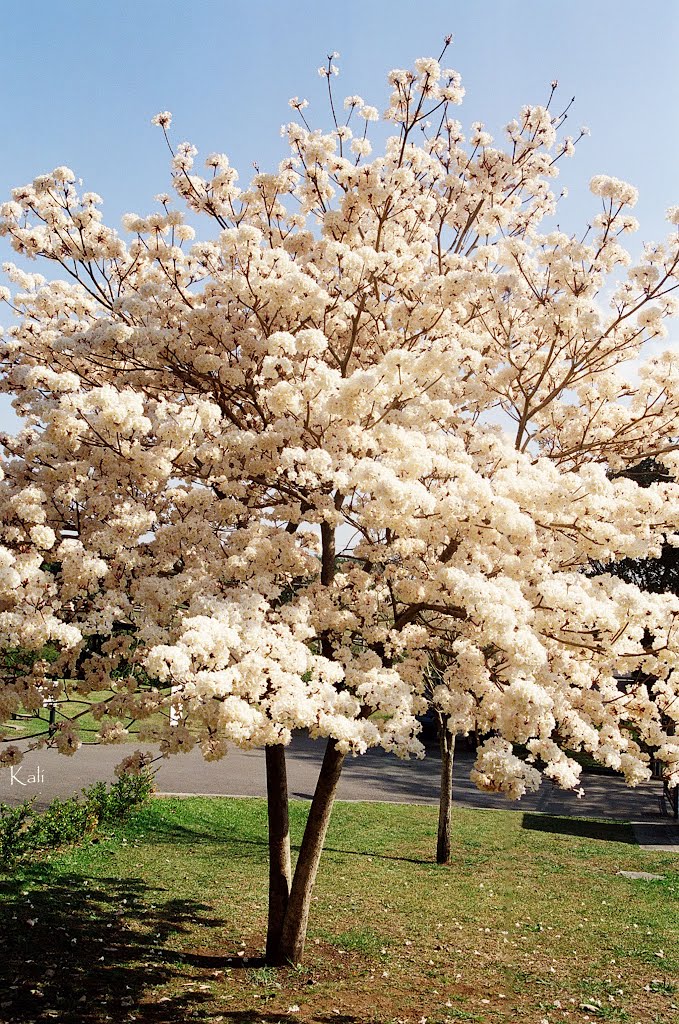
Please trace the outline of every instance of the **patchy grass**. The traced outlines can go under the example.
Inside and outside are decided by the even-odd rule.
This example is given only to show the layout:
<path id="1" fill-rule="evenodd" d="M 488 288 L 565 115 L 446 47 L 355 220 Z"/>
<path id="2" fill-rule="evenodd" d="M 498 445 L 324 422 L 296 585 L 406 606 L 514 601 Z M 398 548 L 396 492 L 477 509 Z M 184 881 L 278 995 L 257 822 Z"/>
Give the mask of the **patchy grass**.
<path id="1" fill-rule="evenodd" d="M 263 800 L 157 799 L 112 839 L 26 867 L 0 883 L 0 940 L 6 950 L 0 992 L 0 1020 L 45 1022 L 56 1018 L 86 1024 L 135 1021 L 275 1024 L 282 1019 L 319 1023 L 368 1024 L 478 1022 L 520 1021 L 529 1024 L 604 1020 L 667 1024 L 676 1018 L 675 980 L 679 966 L 676 927 L 679 877 L 675 855 L 648 853 L 633 845 L 630 826 L 549 818 L 536 825 L 535 816 L 505 811 L 457 810 L 455 818 L 455 858 L 449 868 L 433 864 L 436 808 L 377 804 L 337 804 L 315 894 L 303 967 L 272 970 L 262 963 L 266 918 L 266 810 Z M 647 870 L 666 876 L 661 882 L 619 878 L 618 870 Z M 309 804 L 292 804 L 293 837 L 298 842 Z"/>

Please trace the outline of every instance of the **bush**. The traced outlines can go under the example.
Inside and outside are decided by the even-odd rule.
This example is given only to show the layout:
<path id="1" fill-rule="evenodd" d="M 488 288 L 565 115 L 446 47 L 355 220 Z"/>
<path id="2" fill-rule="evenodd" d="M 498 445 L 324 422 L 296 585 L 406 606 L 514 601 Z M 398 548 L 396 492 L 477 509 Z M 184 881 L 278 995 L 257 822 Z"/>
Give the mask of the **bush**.
<path id="1" fill-rule="evenodd" d="M 32 818 L 26 832 L 28 839 L 27 845 L 30 850 L 37 850 L 51 848 L 78 842 L 95 831 L 98 823 L 96 815 L 86 802 L 81 802 L 76 796 L 63 801 L 56 798 L 43 813 Z"/>
<path id="2" fill-rule="evenodd" d="M 65 800 L 55 799 L 42 814 L 32 814 L 33 799 L 14 807 L 0 803 L 0 864 L 9 868 L 27 854 L 76 843 L 91 837 L 101 828 L 121 823 L 148 800 L 154 788 L 154 775 L 147 770 L 137 774 L 125 774 L 109 787 L 102 781 L 82 791 L 82 797 L 72 797 Z"/>
<path id="3" fill-rule="evenodd" d="M 95 812 L 99 824 L 109 825 L 122 821 L 132 812 L 146 803 L 154 789 L 154 774 L 149 770 L 145 770 L 137 774 L 125 773 L 107 789 L 106 784 L 101 781 L 82 791 L 86 802 Z"/>
<path id="4" fill-rule="evenodd" d="M 27 833 L 26 824 L 31 815 L 33 798 L 16 807 L 12 807 L 5 804 L 0 804 L 0 864 L 12 865 L 20 858 L 27 848 Z"/>

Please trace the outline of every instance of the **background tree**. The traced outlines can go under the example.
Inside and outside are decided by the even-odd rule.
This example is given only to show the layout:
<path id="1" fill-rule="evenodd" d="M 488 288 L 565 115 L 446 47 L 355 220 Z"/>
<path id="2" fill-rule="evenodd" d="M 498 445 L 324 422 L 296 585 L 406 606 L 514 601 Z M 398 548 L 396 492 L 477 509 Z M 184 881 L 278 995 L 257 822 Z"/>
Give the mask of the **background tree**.
<path id="1" fill-rule="evenodd" d="M 679 548 L 664 537 L 658 557 L 630 558 L 610 563 L 595 562 L 593 566 L 586 567 L 586 572 L 594 574 L 609 573 L 646 591 L 679 595 Z M 436 856 L 438 863 L 448 863 L 451 855 L 451 833 L 453 798 L 453 774 L 456 734 L 451 729 L 449 717 L 434 706 L 441 760 L 439 815 Z M 653 458 L 648 458 L 622 470 L 616 475 L 635 481 L 640 487 L 649 487 L 653 484 L 674 481 L 663 465 Z M 618 686 L 628 690 L 655 682 L 641 670 L 627 676 L 623 684 L 619 679 Z M 442 680 L 442 670 L 440 662 L 432 667 L 432 690 Z M 674 729 L 672 721 L 665 715 L 664 727 L 673 733 Z M 654 641 L 650 634 L 646 638 L 647 646 L 652 649 Z M 664 709 L 667 703 L 667 697 L 665 693 L 660 700 Z"/>
<path id="2" fill-rule="evenodd" d="M 517 797 L 540 781 L 540 771 L 516 756 L 512 744 L 524 744 L 544 774 L 566 788 L 578 785 L 579 767 L 563 750 L 584 748 L 634 782 L 648 775 L 648 756 L 639 739 L 671 761 L 676 742 L 663 729 L 660 714 L 675 715 L 676 597 L 646 593 L 610 574 L 586 578 L 583 565 L 656 555 L 677 521 L 677 485 L 663 482 L 646 488 L 612 475 L 650 453 L 675 472 L 679 375 L 671 353 L 645 363 L 636 386 L 618 371 L 662 332 L 677 284 L 678 236 L 650 248 L 612 284 L 629 259 L 619 237 L 633 228 L 634 188 L 611 177 L 594 178 L 590 187 L 603 203 L 588 241 L 539 225 L 556 210 L 550 183 L 577 140 L 561 134 L 565 117 L 546 106 L 525 107 L 507 127 L 504 149 L 476 122 L 466 139 L 451 110 L 464 96 L 459 76 L 430 57 L 391 73 L 383 153 L 370 161 L 369 128 L 379 111 L 350 95 L 340 122 L 330 85 L 336 67 L 326 65 L 333 125 L 325 134 L 307 125 L 304 100 L 290 101 L 300 119 L 285 128 L 291 156 L 241 189 L 225 155 L 210 155 L 205 176 L 196 173 L 194 146 L 170 143 L 170 113 L 156 116 L 171 149 L 173 185 L 191 220 L 206 219 L 212 229 L 204 241 L 164 193 L 154 214 L 123 218 L 127 240 L 102 221 L 99 195 L 77 192 L 74 173 L 63 166 L 16 190 L 1 211 L 0 229 L 22 257 L 50 262 L 63 276 L 52 281 L 10 266 L 16 322 L 2 342 L 3 384 L 28 427 L 4 443 L 6 458 L 1 488 L 0 631 L 4 647 L 57 646 L 61 656 L 51 665 L 39 660 L 2 688 L 0 721 L 22 703 L 60 694 L 66 678 L 76 693 L 114 692 L 100 707 L 102 741 L 122 739 L 125 720 L 173 710 L 175 721 L 145 731 L 166 756 L 200 745 L 205 758 L 221 758 L 231 743 L 266 747 L 271 863 L 268 959 L 300 961 L 316 871 L 344 758 L 378 745 L 403 757 L 424 753 L 417 735 L 433 658 L 446 661 L 432 696 L 453 734 L 475 728 L 491 737 L 480 747 L 473 775 L 478 785 Z M 295 870 L 291 877 L 284 747 L 298 728 L 328 741 Z M 614 673 L 621 662 L 654 675 L 652 690 L 620 695 Z M 78 735 L 65 722 L 49 741 L 68 754 L 78 749 Z M 9 745 L 5 764 L 22 755 Z M 87 649 L 91 635 L 110 638 Z"/>
<path id="3" fill-rule="evenodd" d="M 665 538 L 657 557 L 625 559 L 607 566 L 597 563 L 595 571 L 609 571 L 642 589 L 657 593 L 666 593 L 679 594 L 679 547 L 670 540 Z M 654 458 L 646 458 L 637 465 L 622 470 L 620 475 L 636 481 L 640 487 L 649 487 L 654 483 L 675 482 L 664 465 Z"/>
<path id="4" fill-rule="evenodd" d="M 599 573 L 608 571 L 626 581 L 634 584 L 641 589 L 655 593 L 668 593 L 679 596 L 679 547 L 664 537 L 659 555 L 655 557 L 624 559 L 607 566 L 595 562 L 592 572 Z M 634 480 L 642 487 L 648 487 L 655 483 L 666 481 L 674 482 L 664 465 L 654 458 L 646 458 L 637 465 L 621 471 L 621 475 Z M 664 793 L 676 818 L 677 815 L 677 775 L 673 762 L 668 765 L 658 762 L 653 770 L 665 780 Z M 656 681 L 641 669 L 624 677 L 620 684 L 628 690 L 642 686 L 647 688 Z M 666 699 L 662 698 L 663 710 L 661 716 L 664 728 L 670 733 L 676 733 L 676 718 L 667 715 Z M 648 630 L 643 641 L 650 650 L 655 645 L 655 637 Z"/>

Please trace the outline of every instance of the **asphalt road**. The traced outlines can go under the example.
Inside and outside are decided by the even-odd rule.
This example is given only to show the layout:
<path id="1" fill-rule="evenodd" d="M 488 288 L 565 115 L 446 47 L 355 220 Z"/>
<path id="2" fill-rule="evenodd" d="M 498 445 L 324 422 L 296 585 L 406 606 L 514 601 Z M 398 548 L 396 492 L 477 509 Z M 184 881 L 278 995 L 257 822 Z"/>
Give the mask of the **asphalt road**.
<path id="1" fill-rule="evenodd" d="M 455 803 L 466 807 L 512 809 L 561 816 L 592 817 L 636 822 L 641 845 L 666 846 L 679 852 L 679 826 L 661 815 L 661 784 L 654 780 L 629 789 L 619 777 L 591 774 L 583 775 L 584 796 L 580 798 L 545 781 L 538 791 L 512 803 L 499 795 L 481 793 L 468 779 L 474 755 L 464 752 L 456 756 L 454 785 Z M 13 804 L 34 796 L 39 807 L 56 797 L 67 797 L 98 780 L 113 781 L 115 766 L 136 747 L 129 744 L 112 746 L 83 746 L 73 757 L 66 757 L 52 750 L 29 751 L 19 769 L 0 771 L 0 802 Z M 402 761 L 379 750 L 346 761 L 338 793 L 338 799 L 437 804 L 440 764 L 435 745 L 424 760 Z M 264 751 L 242 751 L 234 747 L 224 760 L 206 763 L 198 750 L 159 761 L 157 784 L 160 794 L 255 796 L 265 796 Z M 323 751 L 323 744 L 296 735 L 287 753 L 289 791 L 292 798 L 311 799 Z"/>

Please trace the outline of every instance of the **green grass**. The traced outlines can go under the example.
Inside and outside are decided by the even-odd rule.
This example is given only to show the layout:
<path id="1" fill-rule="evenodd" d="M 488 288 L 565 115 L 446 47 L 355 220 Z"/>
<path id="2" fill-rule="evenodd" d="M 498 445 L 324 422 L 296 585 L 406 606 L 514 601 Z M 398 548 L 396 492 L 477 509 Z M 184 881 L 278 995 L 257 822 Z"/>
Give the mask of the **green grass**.
<path id="1" fill-rule="evenodd" d="M 78 735 L 83 743 L 94 742 L 102 723 L 93 716 L 91 709 L 93 705 L 100 703 L 113 696 L 113 691 L 98 691 L 86 699 L 68 698 L 64 697 L 57 702 L 55 720 L 57 724 L 74 720 Z M 31 737 L 48 731 L 50 713 L 49 708 L 42 707 L 33 715 L 4 723 L 0 728 L 5 730 L 8 737 L 19 739 Z M 135 721 L 129 724 L 129 741 L 138 741 L 138 735 L 140 731 L 166 721 L 161 714 L 155 714 L 143 720 Z M 124 725 L 128 725 L 129 719 L 122 720 Z M 116 721 L 118 716 L 112 716 L 111 720 Z"/>
<path id="2" fill-rule="evenodd" d="M 329 941 L 340 949 L 349 952 L 357 952 L 374 958 L 383 948 L 386 954 L 385 943 L 390 942 L 387 935 L 379 935 L 367 928 L 353 928 L 337 935 L 328 936 Z"/>
<path id="3" fill-rule="evenodd" d="M 278 986 L 278 969 L 268 966 L 261 966 L 263 967 L 253 968 L 247 971 L 247 979 L 254 985 L 268 988 Z"/>
<path id="4" fill-rule="evenodd" d="M 678 871 L 675 855 L 644 852 L 633 844 L 629 825 L 544 817 L 537 828 L 536 816 L 503 811 L 456 810 L 453 864 L 444 868 L 432 862 L 436 828 L 435 807 L 339 803 L 335 809 L 313 900 L 305 962 L 300 970 L 267 968 L 261 959 L 265 939 L 267 870 L 266 809 L 263 800 L 157 798 L 114 838 L 31 865 L 0 883 L 0 942 L 5 939 L 7 977 L 0 996 L 0 1018 L 47 1021 L 46 1012 L 84 1024 L 133 1021 L 275 1024 L 280 1020 L 349 1024 L 387 1024 L 426 1017 L 429 1024 L 463 1021 L 574 1024 L 585 1019 L 667 1024 L 676 1018 Z M 291 807 L 293 838 L 298 843 L 309 804 L 295 801 Z M 666 876 L 660 881 L 638 881 L 617 876 L 618 870 L 647 870 Z"/>

